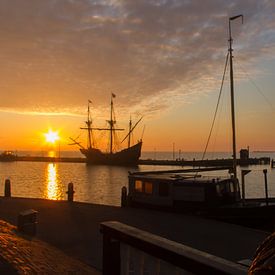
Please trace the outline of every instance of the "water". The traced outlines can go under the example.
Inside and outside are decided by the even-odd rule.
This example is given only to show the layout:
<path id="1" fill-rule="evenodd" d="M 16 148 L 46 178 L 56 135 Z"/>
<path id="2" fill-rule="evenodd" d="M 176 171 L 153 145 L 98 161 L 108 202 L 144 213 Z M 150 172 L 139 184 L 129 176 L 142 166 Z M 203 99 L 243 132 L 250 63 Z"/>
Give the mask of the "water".
<path id="1" fill-rule="evenodd" d="M 180 167 L 162 166 L 147 166 L 141 165 L 136 168 L 103 166 L 89 166 L 83 163 L 54 163 L 32 162 L 0 162 L 0 195 L 4 190 L 4 182 L 8 177 L 11 181 L 12 187 L 12 196 L 34 198 L 41 198 L 57 200 L 63 200 L 68 198 L 66 192 L 69 181 L 74 183 L 75 194 L 74 198 L 76 201 L 87 202 L 110 205 L 120 205 L 121 186 L 127 186 L 128 182 L 128 171 L 162 170 L 173 169 L 177 169 Z M 242 168 L 253 170 L 246 177 L 246 197 L 265 197 L 263 168 L 268 170 L 268 179 L 269 195 L 275 197 L 275 169 L 271 169 L 269 165 L 259 165 Z M 144 152 L 141 159 L 173 159 L 173 152 Z M 180 156 L 174 156 L 175 158 L 179 157 L 188 160 L 201 158 L 201 153 L 193 152 L 182 152 Z M 210 153 L 205 157 L 210 159 L 231 157 L 229 153 L 221 153 Z M 251 157 L 262 157 L 267 156 L 275 159 L 275 153 L 250 153 Z M 61 157 L 70 156 L 80 157 L 79 152 L 61 152 Z M 48 155 L 44 152 L 18 152 L 19 155 Z M 213 176 L 226 175 L 227 171 L 211 172 Z M 240 175 L 240 170 L 238 167 L 238 172 Z"/>

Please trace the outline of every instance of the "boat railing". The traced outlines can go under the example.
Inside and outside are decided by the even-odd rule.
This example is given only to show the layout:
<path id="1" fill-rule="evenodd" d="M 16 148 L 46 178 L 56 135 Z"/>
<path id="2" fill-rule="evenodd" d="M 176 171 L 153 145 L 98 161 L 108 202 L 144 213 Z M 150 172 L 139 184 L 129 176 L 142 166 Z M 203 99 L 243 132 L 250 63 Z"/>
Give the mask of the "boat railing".
<path id="1" fill-rule="evenodd" d="M 129 170 L 129 175 L 141 175 L 154 174 L 158 174 L 181 173 L 195 173 L 212 171 L 225 170 L 229 170 L 232 168 L 228 166 L 221 166 L 219 167 L 213 167 L 199 168 L 181 169 L 164 170 L 150 171 L 131 172 Z"/>
<path id="2" fill-rule="evenodd" d="M 184 245 L 141 230 L 115 221 L 102 222 L 99 229 L 103 235 L 103 263 L 102 267 L 103 275 L 111 274 L 115 275 L 120 274 L 198 274 L 247 274 L 247 267 L 218 257 Z"/>

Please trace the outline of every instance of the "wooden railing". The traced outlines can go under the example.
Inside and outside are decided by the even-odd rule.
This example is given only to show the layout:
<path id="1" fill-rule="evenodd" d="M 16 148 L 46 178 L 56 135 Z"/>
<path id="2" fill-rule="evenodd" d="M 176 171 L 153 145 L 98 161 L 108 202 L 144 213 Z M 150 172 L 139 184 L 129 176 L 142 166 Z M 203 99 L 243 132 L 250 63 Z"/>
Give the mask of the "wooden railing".
<path id="1" fill-rule="evenodd" d="M 115 221 L 110 221 L 101 223 L 100 230 L 103 235 L 103 275 L 120 275 L 118 274 L 132 275 L 139 274 L 139 275 L 162 274 L 176 275 L 187 274 L 247 274 L 247 268 L 238 264 L 195 249 L 184 245 L 138 229 Z"/>

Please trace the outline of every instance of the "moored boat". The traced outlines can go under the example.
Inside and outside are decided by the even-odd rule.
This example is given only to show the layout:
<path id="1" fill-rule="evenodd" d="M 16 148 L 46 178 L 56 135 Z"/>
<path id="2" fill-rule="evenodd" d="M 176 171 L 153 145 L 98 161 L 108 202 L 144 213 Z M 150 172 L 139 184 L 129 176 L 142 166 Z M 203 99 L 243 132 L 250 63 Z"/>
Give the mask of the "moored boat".
<path id="1" fill-rule="evenodd" d="M 145 172 L 135 172 L 129 174 L 129 187 L 128 203 L 133 206 L 138 205 L 145 205 L 152 208 L 158 208 L 178 210 L 188 212 L 200 211 L 213 208 L 214 207 L 226 205 L 236 202 L 240 200 L 240 191 L 238 187 L 231 178 L 223 177 L 214 178 L 197 174 L 198 171 L 210 171 L 218 168 L 207 168 L 203 169 L 189 169 L 180 173 L 175 173 L 171 171 Z"/>
<path id="2" fill-rule="evenodd" d="M 88 101 L 88 108 L 86 126 L 80 129 L 87 130 L 88 136 L 88 144 L 87 149 L 74 139 L 70 138 L 75 142 L 72 144 L 77 144 L 80 148 L 80 152 L 85 156 L 88 164 L 118 165 L 123 166 L 133 166 L 137 165 L 141 154 L 142 140 L 140 140 L 135 144 L 131 146 L 131 135 L 135 128 L 141 120 L 140 118 L 134 126 L 132 126 L 132 122 L 130 118 L 129 131 L 123 141 L 128 137 L 128 147 L 119 151 L 114 151 L 114 135 L 115 131 L 121 131 L 125 129 L 115 127 L 116 122 L 114 112 L 113 102 L 114 94 L 111 94 L 111 105 L 110 120 L 107 120 L 109 127 L 105 128 L 98 128 L 92 126 L 92 120 L 90 110 L 90 106 L 91 100 Z M 110 144 L 108 152 L 103 152 L 99 149 L 95 147 L 93 139 L 92 131 L 109 131 L 110 135 L 109 144 Z"/>
<path id="3" fill-rule="evenodd" d="M 203 216 L 248 226 L 270 229 L 275 225 L 275 198 L 243 199 L 241 197 L 239 183 L 235 181 L 233 177 L 216 177 L 204 175 L 206 171 L 229 169 L 221 167 L 212 167 L 214 168 L 188 169 L 176 172 L 170 171 L 154 171 L 129 173 L 128 193 L 125 204 L 132 207 L 140 207 L 168 211 L 192 214 Z"/>
<path id="4" fill-rule="evenodd" d="M 275 198 L 249 199 L 244 199 L 244 188 L 241 196 L 239 182 L 237 176 L 236 140 L 235 127 L 234 96 L 233 65 L 231 27 L 230 22 L 243 16 L 240 15 L 229 18 L 229 46 L 227 60 L 229 55 L 230 70 L 232 137 L 232 150 L 233 154 L 232 164 L 229 170 L 228 177 L 220 177 L 206 176 L 203 172 L 223 169 L 223 167 L 203 168 L 172 171 L 154 171 L 129 173 L 128 194 L 124 196 L 125 205 L 140 207 L 147 207 L 157 209 L 189 213 L 210 217 L 230 222 L 256 227 L 267 228 L 272 230 L 275 223 Z M 250 170 L 243 170 L 242 175 L 244 176 Z"/>

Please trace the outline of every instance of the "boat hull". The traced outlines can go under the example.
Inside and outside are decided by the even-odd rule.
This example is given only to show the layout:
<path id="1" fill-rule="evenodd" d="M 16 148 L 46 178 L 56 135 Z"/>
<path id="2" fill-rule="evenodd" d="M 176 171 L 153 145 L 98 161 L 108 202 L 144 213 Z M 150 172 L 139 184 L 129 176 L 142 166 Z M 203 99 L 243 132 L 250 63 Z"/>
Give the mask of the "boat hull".
<path id="1" fill-rule="evenodd" d="M 130 147 L 115 153 L 104 153 L 102 152 L 98 149 L 93 148 L 87 149 L 80 149 L 81 153 L 86 156 L 87 162 L 88 164 L 111 165 L 128 166 L 132 166 L 137 165 L 140 157 L 141 153 L 142 142 L 138 142 L 138 143 Z"/>
<path id="2" fill-rule="evenodd" d="M 173 212 L 192 215 L 218 220 L 224 222 L 231 223 L 253 228 L 269 231 L 274 231 L 275 227 L 275 198 L 269 198 L 269 204 L 266 204 L 263 199 L 251 199 L 246 200 L 245 204 L 240 203 L 236 203 L 232 205 L 223 206 L 217 207 L 204 207 L 194 203 L 192 204 L 181 205 L 181 206 L 173 204 L 172 206 L 166 205 L 157 205 L 148 203 L 144 203 L 135 201 L 128 198 L 127 202 L 129 207 L 157 210 L 167 212 Z"/>
<path id="3" fill-rule="evenodd" d="M 196 173 L 196 169 L 187 169 L 184 173 L 179 174 L 168 171 L 139 172 L 129 173 L 128 195 L 125 200 L 124 204 L 129 206 L 182 213 L 201 216 L 218 220 L 266 230 L 274 230 L 275 226 L 275 198 L 262 198 L 241 200 L 238 184 L 233 178 L 214 178 L 210 176 L 195 175 L 189 174 L 191 170 Z"/>

